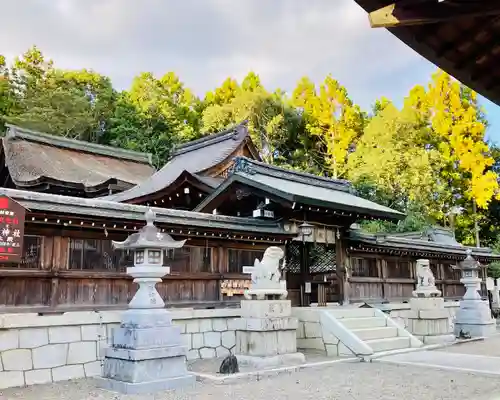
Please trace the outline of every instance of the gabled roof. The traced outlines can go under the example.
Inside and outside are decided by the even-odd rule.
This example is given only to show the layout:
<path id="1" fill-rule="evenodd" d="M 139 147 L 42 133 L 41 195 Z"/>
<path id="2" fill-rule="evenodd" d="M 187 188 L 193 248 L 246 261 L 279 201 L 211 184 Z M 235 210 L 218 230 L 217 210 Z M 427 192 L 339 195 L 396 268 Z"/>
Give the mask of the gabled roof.
<path id="1" fill-rule="evenodd" d="M 466 249 L 471 248 L 473 251 L 473 255 L 479 258 L 496 259 L 500 259 L 500 255 L 494 254 L 490 248 L 468 247 L 457 242 L 451 230 L 443 227 L 435 226 L 423 232 L 412 232 L 401 234 L 389 234 L 383 233 L 371 234 L 355 229 L 350 231 L 349 239 L 354 242 L 379 248 L 387 248 L 397 250 L 402 250 L 433 254 L 442 254 L 455 256 L 466 258 Z"/>
<path id="2" fill-rule="evenodd" d="M 61 215 L 73 215 L 84 218 L 89 217 L 109 218 L 115 221 L 126 220 L 144 221 L 145 212 L 151 207 L 102 200 L 97 198 L 90 199 L 44 193 L 23 191 L 14 189 L 0 188 L 0 195 L 8 196 L 19 203 L 30 211 L 52 212 Z M 193 212 L 153 207 L 151 208 L 156 214 L 155 222 L 173 225 L 179 225 L 194 228 L 221 229 L 236 232 L 249 232 L 262 234 L 290 236 L 280 224 L 275 222 L 257 220 L 252 218 L 246 218 L 223 216 Z"/>
<path id="3" fill-rule="evenodd" d="M 38 190 L 49 185 L 70 188 L 78 192 L 100 194 L 107 193 L 109 185 L 121 185 L 127 188 L 146 179 L 154 173 L 154 169 L 151 164 L 151 155 L 52 135 L 26 129 L 7 124 L 8 128 L 6 135 L 2 140 L 2 150 L 5 159 L 5 163 L 12 181 L 16 187 L 30 190 Z"/>
<path id="4" fill-rule="evenodd" d="M 149 178 L 131 189 L 114 195 L 104 197 L 103 199 L 117 201 L 129 201 L 153 194 L 165 188 L 175 181 L 185 170 L 193 174 L 199 174 L 219 164 L 229 158 L 245 142 L 249 142 L 249 136 L 246 122 L 232 128 L 222 132 L 204 137 L 180 146 L 172 153 L 170 161 L 161 169 Z M 210 185 L 217 185 L 217 180 L 209 179 L 205 182 L 211 181 Z"/>
<path id="5" fill-rule="evenodd" d="M 344 180 L 337 180 L 305 173 L 298 172 L 270 165 L 243 157 L 237 157 L 234 166 L 231 176 L 200 204 L 195 210 L 200 211 L 205 210 L 215 199 L 229 188 L 233 183 L 238 182 L 269 193 L 293 202 L 325 207 L 345 211 L 353 211 L 361 214 L 388 219 L 403 219 L 405 214 L 357 196 L 353 188 L 349 182 Z"/>

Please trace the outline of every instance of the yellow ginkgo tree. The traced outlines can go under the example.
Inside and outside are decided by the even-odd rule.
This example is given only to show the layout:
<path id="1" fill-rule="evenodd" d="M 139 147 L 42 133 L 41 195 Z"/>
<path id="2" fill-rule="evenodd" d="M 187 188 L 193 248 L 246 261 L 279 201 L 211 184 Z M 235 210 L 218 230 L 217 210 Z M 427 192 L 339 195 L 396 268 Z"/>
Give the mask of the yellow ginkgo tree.
<path id="1" fill-rule="evenodd" d="M 306 124 L 306 129 L 318 139 L 320 151 L 330 175 L 335 178 L 345 178 L 347 171 L 347 162 L 348 156 L 358 138 L 362 134 L 364 119 L 359 106 L 355 105 L 348 96 L 347 90 L 329 75 L 317 89 L 313 82 L 307 78 L 300 80 L 292 95 L 292 104 L 302 111 Z"/>

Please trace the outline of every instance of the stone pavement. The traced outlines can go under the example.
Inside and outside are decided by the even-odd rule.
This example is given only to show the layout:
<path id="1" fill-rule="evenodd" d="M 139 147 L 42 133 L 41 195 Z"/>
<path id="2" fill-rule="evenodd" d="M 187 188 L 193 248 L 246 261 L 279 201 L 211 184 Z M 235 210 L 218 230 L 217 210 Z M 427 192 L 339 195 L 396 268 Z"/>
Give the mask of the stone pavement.
<path id="1" fill-rule="evenodd" d="M 446 369 L 446 370 L 468 372 L 480 374 L 500 375 L 500 336 L 496 335 L 483 341 L 477 341 L 455 345 L 431 351 L 422 351 L 393 355 L 380 358 L 375 362 L 417 366 L 429 368 Z"/>

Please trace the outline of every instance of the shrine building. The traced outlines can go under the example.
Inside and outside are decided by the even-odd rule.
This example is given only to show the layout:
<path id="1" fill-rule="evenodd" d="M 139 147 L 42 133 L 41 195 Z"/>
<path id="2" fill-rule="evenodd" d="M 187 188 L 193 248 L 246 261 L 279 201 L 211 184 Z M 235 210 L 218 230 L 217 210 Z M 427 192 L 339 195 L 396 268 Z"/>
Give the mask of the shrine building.
<path id="1" fill-rule="evenodd" d="M 124 270 L 131 262 L 130 255 L 111 246 L 111 240 L 122 240 L 142 226 L 146 209 L 151 206 L 157 215 L 156 225 L 176 239 L 188 239 L 185 247 L 170 252 L 165 262 L 171 267 L 171 272 L 157 288 L 169 306 L 222 307 L 236 305 L 249 284 L 249 276 L 242 267 L 252 266 L 268 246 L 277 245 L 285 249 L 284 272 L 290 297 L 295 305 L 331 302 L 373 302 L 402 301 L 410 297 L 416 281 L 415 260 L 429 257 L 439 287 L 446 298 L 457 299 L 464 293 L 453 265 L 465 257 L 465 247 L 456 242 L 451 231 L 438 227 L 429 231 L 402 235 L 369 235 L 355 228 L 357 221 L 372 219 L 395 221 L 405 218 L 402 213 L 359 197 L 349 182 L 292 171 L 262 163 L 245 123 L 224 131 L 187 143 L 175 149 L 164 167 L 155 172 L 149 155 L 81 142 L 11 126 L 2 141 L 0 170 L 3 184 L 0 194 L 13 203 L 3 211 L 7 212 L 18 203 L 25 209 L 22 246 L 18 259 L 0 260 L 0 303 L 6 311 L 73 310 L 123 308 L 134 294 L 135 286 Z M 498 258 L 490 249 L 474 249 L 475 256 L 485 265 Z"/>

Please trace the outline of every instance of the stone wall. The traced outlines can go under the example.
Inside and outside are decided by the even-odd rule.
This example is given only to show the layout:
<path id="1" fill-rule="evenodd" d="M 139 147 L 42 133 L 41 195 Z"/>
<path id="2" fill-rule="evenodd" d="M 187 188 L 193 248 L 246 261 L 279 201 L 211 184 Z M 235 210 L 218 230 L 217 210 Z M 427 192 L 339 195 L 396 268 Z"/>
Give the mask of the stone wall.
<path id="1" fill-rule="evenodd" d="M 390 303 L 377 306 L 376 307 L 389 314 L 390 317 L 399 325 L 403 328 L 408 329 L 408 323 L 407 315 L 410 310 L 410 303 Z M 448 312 L 450 319 L 449 321 L 452 332 L 453 330 L 454 322 L 456 314 L 459 308 L 459 301 L 444 301 L 445 308 Z"/>
<path id="2" fill-rule="evenodd" d="M 343 345 L 336 336 L 324 329 L 320 320 L 320 311 L 324 310 L 321 308 L 294 308 L 292 315 L 298 319 L 297 336 L 297 348 L 301 350 L 312 350 L 324 352 L 329 356 L 335 357 L 338 356 L 351 356 L 352 352 Z"/>
<path id="3" fill-rule="evenodd" d="M 101 372 L 101 362 L 113 328 L 119 326 L 121 311 L 106 311 L 102 312 L 70 312 L 59 315 L 41 316 L 37 314 L 6 314 L 0 316 L 0 388 L 46 383 L 87 377 L 98 376 Z M 172 310 L 174 323 L 181 327 L 182 336 L 188 349 L 187 358 L 191 360 L 201 358 L 224 357 L 230 353 L 235 345 L 235 331 L 239 321 L 240 309 L 220 309 L 216 310 Z"/>

